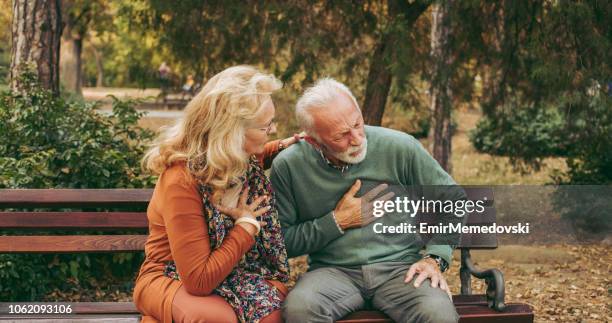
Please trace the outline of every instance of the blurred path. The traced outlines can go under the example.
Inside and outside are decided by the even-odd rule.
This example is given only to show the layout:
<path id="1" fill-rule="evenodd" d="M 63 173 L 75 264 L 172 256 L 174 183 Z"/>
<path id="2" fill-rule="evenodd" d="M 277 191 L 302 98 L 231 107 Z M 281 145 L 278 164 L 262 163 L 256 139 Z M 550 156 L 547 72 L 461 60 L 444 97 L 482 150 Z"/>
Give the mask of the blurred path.
<path id="1" fill-rule="evenodd" d="M 160 89 L 156 88 L 145 89 L 131 88 L 117 88 L 103 87 L 97 88 L 83 88 L 83 97 L 85 101 L 101 101 L 100 110 L 106 110 L 111 108 L 110 104 L 113 100 L 108 96 L 114 96 L 120 99 L 137 99 L 142 101 L 138 108 L 149 111 L 156 110 L 182 110 L 190 98 L 179 93 L 174 93 L 166 95 L 166 100 L 165 105 L 161 98 L 157 98 L 160 93 Z M 169 117 L 165 115 L 161 115 L 159 117 Z M 156 115 L 150 115 L 153 117 L 157 117 Z"/>
<path id="2" fill-rule="evenodd" d="M 146 113 L 145 118 L 163 118 L 174 119 L 182 117 L 184 113 L 183 111 L 171 110 L 157 110 L 141 109 L 137 109 L 137 111 Z M 110 115 L 112 111 L 108 109 L 100 109 L 99 111 L 104 114 Z"/>

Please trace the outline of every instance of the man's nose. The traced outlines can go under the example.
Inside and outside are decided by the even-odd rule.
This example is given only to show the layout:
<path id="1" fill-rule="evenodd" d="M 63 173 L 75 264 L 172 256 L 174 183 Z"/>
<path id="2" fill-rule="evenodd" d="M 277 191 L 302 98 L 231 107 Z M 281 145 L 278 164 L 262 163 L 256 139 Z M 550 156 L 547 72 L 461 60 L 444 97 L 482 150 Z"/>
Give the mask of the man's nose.
<path id="1" fill-rule="evenodd" d="M 363 142 L 363 139 L 360 132 L 355 129 L 351 129 L 350 134 L 350 144 L 353 146 L 361 146 Z"/>

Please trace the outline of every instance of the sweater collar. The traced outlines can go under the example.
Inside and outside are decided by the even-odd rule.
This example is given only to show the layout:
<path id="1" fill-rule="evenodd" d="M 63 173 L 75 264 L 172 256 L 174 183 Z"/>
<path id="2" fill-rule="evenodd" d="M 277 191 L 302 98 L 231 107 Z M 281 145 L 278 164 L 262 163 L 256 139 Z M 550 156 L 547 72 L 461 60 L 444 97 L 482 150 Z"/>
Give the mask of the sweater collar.
<path id="1" fill-rule="evenodd" d="M 352 165 L 347 163 L 343 163 L 342 165 L 337 165 L 327 158 L 321 149 L 317 148 L 316 148 L 324 162 L 329 166 L 335 169 L 341 171 L 339 172 L 343 173 L 349 169 Z"/>

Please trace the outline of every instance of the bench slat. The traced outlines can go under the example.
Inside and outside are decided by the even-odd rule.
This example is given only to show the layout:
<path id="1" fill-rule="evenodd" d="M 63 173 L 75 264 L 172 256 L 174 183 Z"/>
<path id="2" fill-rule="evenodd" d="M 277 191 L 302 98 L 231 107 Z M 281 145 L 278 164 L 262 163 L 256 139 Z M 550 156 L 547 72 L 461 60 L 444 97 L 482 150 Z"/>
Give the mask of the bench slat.
<path id="1" fill-rule="evenodd" d="M 59 323 L 57 322 L 66 323 L 140 323 L 141 319 L 141 315 L 137 314 L 128 315 L 124 314 L 109 314 L 87 315 L 74 315 L 70 314 L 66 315 L 31 315 L 0 315 L 0 322 L 9 323 L 19 323 L 23 322 L 34 323 Z"/>
<path id="2" fill-rule="evenodd" d="M 498 247 L 498 243 L 497 238 L 495 234 L 485 233 L 487 234 L 479 233 L 474 233 L 472 234 L 462 234 L 460 242 L 457 248 L 480 249 L 494 249 Z"/>
<path id="3" fill-rule="evenodd" d="M 461 239 L 458 248 L 483 249 L 494 249 L 498 247 L 496 234 L 487 233 L 485 234 L 480 233 L 467 234 L 461 234 Z M 485 212 L 468 214 L 465 223 L 468 226 L 483 226 L 492 224 L 496 222 L 496 210 L 492 207 L 486 207 L 484 211 Z M 450 215 L 441 215 L 419 214 L 415 221 L 418 223 L 424 222 L 436 227 L 440 223 L 445 224 L 448 223 L 447 217 Z M 420 235 L 426 242 L 434 235 L 425 233 Z"/>
<path id="4" fill-rule="evenodd" d="M 65 252 L 69 253 L 80 252 L 127 252 L 142 251 L 148 235 L 99 235 L 77 236 L 68 235 L 66 236 L 0 236 L 0 253 L 60 253 Z"/>
<path id="5" fill-rule="evenodd" d="M 145 212 L 0 212 L 0 229 L 63 229 L 68 228 L 91 229 L 148 229 L 148 223 Z"/>
<path id="6" fill-rule="evenodd" d="M 453 300 L 453 302 L 456 306 L 459 305 L 486 305 L 487 303 L 486 296 L 483 294 L 472 294 L 470 295 L 454 295 L 452 296 Z"/>
<path id="7" fill-rule="evenodd" d="M 101 313 L 116 314 L 130 314 L 139 313 L 133 302 L 73 302 L 75 303 L 70 303 L 74 314 L 97 314 Z M 453 302 L 456 306 L 471 305 L 482 305 L 486 306 L 487 303 L 485 295 L 481 294 L 476 294 L 472 295 L 453 295 Z M 8 302 L 0 303 L 0 309 L 7 308 L 7 304 L 13 304 Z M 37 302 L 31 302 L 30 304 L 47 304 L 49 303 Z M 369 311 L 361 311 L 360 313 Z"/>
<path id="8" fill-rule="evenodd" d="M 11 207 L 16 208 L 25 207 L 29 208 L 38 207 L 105 207 L 146 206 L 151 198 L 153 191 L 152 189 L 2 189 L 0 192 L 0 207 L 7 208 Z"/>
<path id="9" fill-rule="evenodd" d="M 485 306 L 462 306 L 456 307 L 460 317 L 459 323 L 533 323 L 534 319 L 533 309 L 528 304 L 513 303 L 509 303 L 503 312 L 497 312 Z"/>
<path id="10" fill-rule="evenodd" d="M 474 200 L 472 201 L 481 200 L 485 200 L 485 206 L 492 206 L 494 203 L 494 193 L 493 189 L 489 186 L 490 187 L 484 186 L 462 186 L 466 193 L 468 200 Z"/>
<path id="11" fill-rule="evenodd" d="M 456 309 L 460 317 L 459 323 L 487 323 L 491 322 L 496 323 L 532 323 L 534 318 L 532 310 L 529 306 L 525 304 L 512 303 L 507 305 L 505 312 L 498 312 L 491 309 L 484 305 L 456 305 Z M 336 322 L 341 323 L 393 323 L 393 321 L 380 311 L 360 311 L 351 314 Z"/>
<path id="12" fill-rule="evenodd" d="M 58 302 L 61 304 L 70 305 L 72 311 L 71 315 L 88 314 L 86 315 L 101 314 L 139 314 L 133 302 Z M 45 302 L 0 302 L 0 313 L 8 313 L 10 304 L 44 305 L 48 305 L 53 303 Z M 56 316 L 62 314 L 47 314 L 50 316 Z"/>
<path id="13" fill-rule="evenodd" d="M 73 307 L 74 313 L 81 314 L 111 313 L 120 314 L 128 314 L 139 313 L 135 306 L 133 302 L 78 302 L 72 303 Z"/>
<path id="14" fill-rule="evenodd" d="M 484 295 L 453 295 L 454 303 L 460 316 L 460 322 L 464 323 L 491 322 L 533 322 L 533 314 L 532 310 L 528 305 L 524 304 L 513 303 L 507 304 L 507 309 L 503 312 L 497 312 L 487 307 L 485 303 L 479 303 L 485 301 Z M 93 318 L 103 314 L 112 315 L 120 315 L 139 314 L 133 302 L 76 302 L 71 304 L 74 314 Z M 393 323 L 388 317 L 379 311 L 359 311 L 349 315 L 341 320 L 336 321 L 340 323 Z M 0 308 L 6 307 L 6 303 L 0 303 Z M 463 302 L 472 303 L 471 305 L 467 305 Z M 50 318 L 59 316 L 49 316 Z M 474 302 L 480 302 L 475 305 Z M 70 316 L 63 316 L 67 318 Z"/>

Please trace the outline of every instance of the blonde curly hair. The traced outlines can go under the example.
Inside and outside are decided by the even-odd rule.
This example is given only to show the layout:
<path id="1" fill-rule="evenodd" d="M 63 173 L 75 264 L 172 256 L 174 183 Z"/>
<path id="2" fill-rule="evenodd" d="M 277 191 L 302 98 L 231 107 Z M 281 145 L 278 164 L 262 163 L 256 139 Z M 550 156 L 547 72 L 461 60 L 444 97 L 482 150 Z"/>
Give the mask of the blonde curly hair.
<path id="1" fill-rule="evenodd" d="M 186 105 L 184 117 L 170 127 L 163 130 L 143 159 L 142 166 L 156 174 L 160 174 L 175 163 L 186 162 L 192 175 L 200 182 L 212 186 L 214 191 L 222 190 L 238 180 L 247 170 L 249 157 L 244 150 L 245 131 L 272 93 L 282 87 L 282 83 L 272 75 L 263 73 L 251 66 L 242 65 L 228 68 L 212 77 L 195 97 Z"/>

